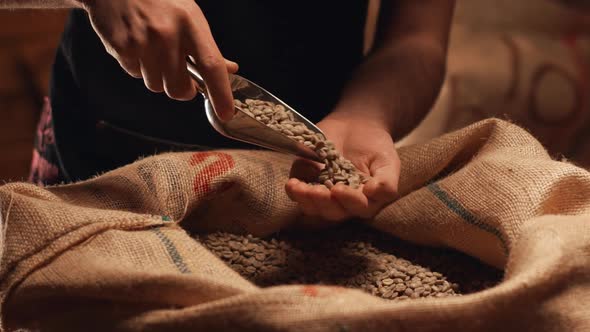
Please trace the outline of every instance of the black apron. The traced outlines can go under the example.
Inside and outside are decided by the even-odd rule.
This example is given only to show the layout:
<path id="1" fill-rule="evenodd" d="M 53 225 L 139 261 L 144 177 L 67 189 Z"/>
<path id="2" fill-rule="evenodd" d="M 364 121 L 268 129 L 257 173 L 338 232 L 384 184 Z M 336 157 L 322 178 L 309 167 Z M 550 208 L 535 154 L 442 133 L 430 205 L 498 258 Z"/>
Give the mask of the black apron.
<path id="1" fill-rule="evenodd" d="M 128 76 L 119 65 L 106 51 L 90 24 L 86 13 L 81 10 L 73 10 L 67 23 L 52 71 L 50 94 L 56 143 L 62 171 L 67 181 L 81 180 L 132 162 L 139 157 L 165 151 L 194 150 L 202 147 L 217 148 L 253 148 L 244 144 L 228 140 L 213 130 L 206 119 L 201 95 L 189 102 L 173 101 L 164 94 L 153 94 L 143 85 L 143 81 Z M 240 63 L 239 73 L 264 87 L 316 123 L 331 111 L 355 68 L 362 61 L 363 38 L 367 7 L 367 0 L 330 1 L 218 0 L 202 0 L 198 2 L 210 24 L 215 39 L 224 57 Z"/>

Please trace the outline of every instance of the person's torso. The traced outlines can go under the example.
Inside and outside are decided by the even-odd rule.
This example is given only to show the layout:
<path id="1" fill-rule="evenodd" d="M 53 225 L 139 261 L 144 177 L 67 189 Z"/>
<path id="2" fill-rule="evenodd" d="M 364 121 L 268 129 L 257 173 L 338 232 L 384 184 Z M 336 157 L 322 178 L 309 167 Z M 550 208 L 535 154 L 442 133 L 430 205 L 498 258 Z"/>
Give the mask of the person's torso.
<path id="1" fill-rule="evenodd" d="M 328 114 L 339 98 L 341 89 L 362 59 L 367 0 L 338 1 L 303 1 L 289 2 L 265 0 L 249 1 L 202 0 L 198 2 L 210 25 L 213 35 L 223 55 L 240 64 L 239 74 L 261 85 L 315 122 Z M 99 125 L 108 126 L 165 140 L 216 147 L 228 147 L 241 146 L 217 134 L 208 123 L 204 113 L 201 95 L 189 102 L 173 101 L 163 94 L 149 92 L 141 80 L 135 79 L 126 74 L 115 59 L 109 55 L 91 26 L 85 11 L 74 10 L 66 27 L 54 67 L 51 91 L 57 135 L 62 141 L 75 139 L 81 142 L 96 140 L 93 130 Z"/>

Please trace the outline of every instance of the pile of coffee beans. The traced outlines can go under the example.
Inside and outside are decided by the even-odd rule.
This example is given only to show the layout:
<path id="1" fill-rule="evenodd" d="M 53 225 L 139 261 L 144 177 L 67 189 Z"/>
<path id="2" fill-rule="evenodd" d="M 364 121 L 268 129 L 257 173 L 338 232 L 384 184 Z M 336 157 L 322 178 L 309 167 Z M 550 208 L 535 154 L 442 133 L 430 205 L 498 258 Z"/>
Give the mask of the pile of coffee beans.
<path id="1" fill-rule="evenodd" d="M 308 128 L 304 123 L 295 120 L 293 113 L 282 105 L 267 101 L 250 99 L 247 99 L 243 102 L 236 99 L 233 104 L 248 115 L 263 123 L 272 129 L 280 132 L 315 151 L 325 165 L 318 178 L 318 182 L 330 188 L 336 184 L 341 183 L 356 188 L 367 180 L 365 176 L 357 170 L 355 166 L 348 160 L 342 157 L 335 147 L 333 143 L 329 141 L 320 133 L 316 133 Z"/>
<path id="2" fill-rule="evenodd" d="M 245 236 L 226 233 L 214 233 L 197 236 L 200 242 L 244 277 L 262 287 L 290 284 L 314 284 L 337 285 L 345 287 L 361 289 L 373 295 L 392 300 L 455 296 L 481 290 L 495 285 L 501 278 L 501 272 L 454 251 L 428 248 L 413 245 L 361 225 L 343 225 L 332 229 L 314 233 L 296 233 L 280 234 L 271 238 L 262 239 L 249 235 Z"/>

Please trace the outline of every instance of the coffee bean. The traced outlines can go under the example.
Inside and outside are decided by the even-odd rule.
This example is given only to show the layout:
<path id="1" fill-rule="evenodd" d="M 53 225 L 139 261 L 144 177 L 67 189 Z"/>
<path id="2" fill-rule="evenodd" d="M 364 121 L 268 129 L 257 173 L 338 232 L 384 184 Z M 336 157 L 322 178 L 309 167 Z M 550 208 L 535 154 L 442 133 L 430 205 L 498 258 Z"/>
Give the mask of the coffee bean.
<path id="1" fill-rule="evenodd" d="M 334 150 L 329 150 L 327 155 L 327 159 L 332 160 L 336 160 L 338 156 L 338 153 Z"/>
<path id="2" fill-rule="evenodd" d="M 392 279 L 388 278 L 383 280 L 382 281 L 384 285 L 391 285 L 395 282 Z"/>
<path id="3" fill-rule="evenodd" d="M 330 183 L 333 184 L 340 182 L 357 189 L 362 183 L 366 182 L 366 178 L 357 170 L 351 162 L 343 158 L 336 150 L 333 143 L 326 140 L 322 134 L 316 133 L 310 129 L 302 122 L 294 121 L 294 114 L 282 105 L 267 101 L 247 99 L 243 102 L 236 99 L 233 104 L 250 116 L 263 123 L 272 129 L 280 132 L 292 139 L 314 150 L 319 157 L 323 160 L 325 167 L 321 173 L 318 183 L 328 187 Z M 340 173 L 341 168 L 347 172 Z M 332 181 L 327 183 L 326 180 Z"/>
<path id="4" fill-rule="evenodd" d="M 218 232 L 197 237 L 199 241 L 243 277 L 262 287 L 293 284 L 329 284 L 362 289 L 363 291 L 388 300 L 402 300 L 419 298 L 457 296 L 460 290 L 468 289 L 477 284 L 493 286 L 491 281 L 474 282 L 466 287 L 450 281 L 441 273 L 431 271 L 409 261 L 397 257 L 387 250 L 383 243 L 377 245 L 378 234 L 368 232 L 348 231 L 339 231 L 339 226 L 323 236 L 303 234 L 296 237 L 281 234 L 264 239 L 248 235 L 240 235 Z"/>
<path id="5" fill-rule="evenodd" d="M 402 283 L 397 283 L 394 289 L 397 292 L 403 292 L 405 291 L 407 287 Z"/>
<path id="6" fill-rule="evenodd" d="M 305 129 L 307 129 L 303 126 L 297 126 L 293 128 L 292 131 L 295 135 L 301 135 L 305 133 Z"/>
<path id="7" fill-rule="evenodd" d="M 348 177 L 348 182 L 351 187 L 355 188 L 359 187 L 361 183 L 360 179 L 357 178 L 359 177 L 350 177 L 349 179 Z"/>

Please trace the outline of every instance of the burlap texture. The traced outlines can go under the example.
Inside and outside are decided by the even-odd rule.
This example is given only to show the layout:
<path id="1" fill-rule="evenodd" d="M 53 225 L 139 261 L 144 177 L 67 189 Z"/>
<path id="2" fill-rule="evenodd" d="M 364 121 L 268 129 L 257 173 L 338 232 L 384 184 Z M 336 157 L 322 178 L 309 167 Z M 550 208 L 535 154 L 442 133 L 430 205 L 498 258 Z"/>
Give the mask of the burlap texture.
<path id="1" fill-rule="evenodd" d="M 260 288 L 246 281 L 191 237 L 186 230 L 226 230 L 266 235 L 298 223 L 297 206 L 289 201 L 283 189 L 291 159 L 272 152 L 234 151 L 168 154 L 148 158 L 82 183 L 42 189 L 29 184 L 17 183 L 0 186 L 1 211 L 7 232 L 0 272 L 0 285 L 3 321 L 7 327 L 23 326 L 44 331 L 435 331 L 447 330 L 508 331 L 590 331 L 590 281 L 590 173 L 571 164 L 551 160 L 541 145 L 522 129 L 493 118 L 422 144 L 401 149 L 401 198 L 367 223 L 382 231 L 423 245 L 452 247 L 505 270 L 504 280 L 496 287 L 470 295 L 452 298 L 389 302 L 356 290 L 318 285 L 301 285 Z"/>
<path id="2" fill-rule="evenodd" d="M 506 118 L 530 131 L 555 156 L 563 155 L 586 168 L 590 168 L 590 9 L 587 1 L 547 0 L 459 0 L 457 6 L 450 41 L 446 79 L 438 99 L 424 122 L 400 144 L 411 144 L 427 141 L 442 134 L 491 117 Z"/>

